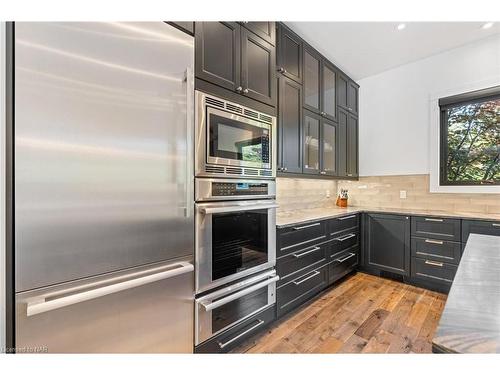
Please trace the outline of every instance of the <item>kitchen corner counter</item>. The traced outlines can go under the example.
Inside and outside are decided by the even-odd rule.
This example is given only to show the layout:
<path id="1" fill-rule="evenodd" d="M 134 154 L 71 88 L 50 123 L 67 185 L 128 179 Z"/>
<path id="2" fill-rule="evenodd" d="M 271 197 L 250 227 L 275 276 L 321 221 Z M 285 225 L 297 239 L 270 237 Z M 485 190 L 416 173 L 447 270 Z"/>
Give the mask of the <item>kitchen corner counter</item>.
<path id="1" fill-rule="evenodd" d="M 471 234 L 467 242 L 465 250 L 453 283 L 433 341 L 433 348 L 434 352 L 451 353 L 500 353 L 500 237 L 475 234 Z"/>
<path id="2" fill-rule="evenodd" d="M 319 208 L 303 209 L 290 211 L 278 212 L 276 220 L 277 227 L 285 227 L 289 225 L 302 224 L 315 221 L 345 216 L 346 215 L 365 212 L 378 213 L 387 213 L 405 215 L 426 216 L 430 216 L 454 218 L 475 219 L 494 221 L 500 221 L 500 214 L 469 213 L 463 212 L 455 212 L 432 210 L 404 209 L 398 208 L 374 208 L 358 206 L 353 206 L 342 208 L 335 206 L 336 207 Z"/>

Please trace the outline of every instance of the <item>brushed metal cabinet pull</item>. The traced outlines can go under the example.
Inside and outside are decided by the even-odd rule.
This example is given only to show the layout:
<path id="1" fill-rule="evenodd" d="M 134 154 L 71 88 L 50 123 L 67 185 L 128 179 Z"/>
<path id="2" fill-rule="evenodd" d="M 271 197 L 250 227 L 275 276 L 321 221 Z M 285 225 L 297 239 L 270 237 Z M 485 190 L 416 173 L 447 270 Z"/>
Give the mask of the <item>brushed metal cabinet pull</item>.
<path id="1" fill-rule="evenodd" d="M 441 219 L 429 218 L 425 218 L 425 221 L 436 222 L 442 222 L 445 220 Z"/>
<path id="2" fill-rule="evenodd" d="M 443 263 L 441 262 L 436 262 L 427 260 L 426 259 L 425 264 L 439 267 L 443 267 Z"/>
<path id="3" fill-rule="evenodd" d="M 356 215 L 349 215 L 351 216 L 341 217 L 337 219 L 340 220 L 342 220 L 340 221 L 354 218 L 356 218 Z"/>
<path id="4" fill-rule="evenodd" d="M 427 243 L 436 244 L 443 245 L 444 242 L 442 241 L 427 239 L 425 239 L 426 244 Z"/>
<path id="5" fill-rule="evenodd" d="M 250 332 L 254 330 L 266 322 L 260 319 L 257 320 L 258 323 L 238 335 L 227 341 L 223 343 L 222 342 L 218 342 L 219 347 L 222 349 Z"/>
<path id="6" fill-rule="evenodd" d="M 351 258 L 357 254 L 353 253 L 349 253 L 349 255 L 345 257 L 340 259 L 336 259 L 335 261 L 341 263 L 342 263 L 347 260 Z"/>
<path id="7" fill-rule="evenodd" d="M 321 223 L 316 223 L 312 224 L 298 227 L 293 227 L 293 230 L 301 230 L 317 226 L 321 225 Z"/>
<path id="8" fill-rule="evenodd" d="M 500 227 L 500 224 L 494 223 L 492 223 L 492 226 L 496 227 Z"/>
<path id="9" fill-rule="evenodd" d="M 313 271 L 313 273 L 309 276 L 297 282 L 297 281 L 292 282 L 297 286 L 314 277 L 320 274 L 320 272 L 318 271 Z"/>
<path id="10" fill-rule="evenodd" d="M 295 253 L 292 255 L 296 258 L 300 258 L 308 254 L 312 253 L 321 249 L 320 247 L 316 246 L 315 246 L 310 250 L 306 251 L 299 254 Z"/>
<path id="11" fill-rule="evenodd" d="M 356 234 L 355 233 L 351 233 L 347 235 L 342 237 L 335 238 L 335 240 L 342 242 L 347 240 L 356 236 Z"/>

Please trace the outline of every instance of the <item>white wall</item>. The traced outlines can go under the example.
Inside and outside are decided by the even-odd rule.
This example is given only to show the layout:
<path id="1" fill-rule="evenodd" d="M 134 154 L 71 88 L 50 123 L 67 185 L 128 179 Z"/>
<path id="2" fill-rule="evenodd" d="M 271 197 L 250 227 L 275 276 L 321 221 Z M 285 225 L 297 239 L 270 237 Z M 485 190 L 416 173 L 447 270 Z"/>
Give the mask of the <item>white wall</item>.
<path id="1" fill-rule="evenodd" d="M 454 92 L 474 86 L 481 82 L 500 82 L 500 34 L 451 50 L 360 80 L 360 137 L 360 176 L 415 174 L 430 174 L 430 157 L 429 132 L 430 128 L 431 98 L 435 98 L 438 93 Z"/>

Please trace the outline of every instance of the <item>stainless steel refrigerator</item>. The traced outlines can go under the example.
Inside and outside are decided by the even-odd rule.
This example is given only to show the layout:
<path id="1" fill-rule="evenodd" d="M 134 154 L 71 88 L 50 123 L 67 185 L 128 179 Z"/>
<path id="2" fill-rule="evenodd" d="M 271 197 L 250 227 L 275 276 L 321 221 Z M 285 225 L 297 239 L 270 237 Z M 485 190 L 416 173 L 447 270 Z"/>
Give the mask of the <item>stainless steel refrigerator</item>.
<path id="1" fill-rule="evenodd" d="M 19 351 L 78 352 L 191 352 L 193 348 L 193 257 L 194 247 L 192 150 L 194 41 L 192 37 L 163 22 L 144 23 L 15 23 L 15 290 L 16 294 L 15 345 Z"/>

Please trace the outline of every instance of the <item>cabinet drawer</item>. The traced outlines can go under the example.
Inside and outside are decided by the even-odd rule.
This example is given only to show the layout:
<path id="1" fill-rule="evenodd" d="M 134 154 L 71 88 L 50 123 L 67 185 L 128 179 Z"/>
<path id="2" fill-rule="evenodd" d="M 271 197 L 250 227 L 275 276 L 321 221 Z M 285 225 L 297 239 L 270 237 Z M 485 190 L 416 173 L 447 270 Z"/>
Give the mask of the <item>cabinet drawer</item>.
<path id="1" fill-rule="evenodd" d="M 303 274 L 306 273 L 308 268 L 316 268 L 320 266 L 322 262 L 326 262 L 328 244 L 322 244 L 320 245 L 315 245 L 303 248 L 280 258 L 277 261 L 277 272 L 280 278 L 277 285 L 285 284 L 290 278 L 298 277 Z"/>
<path id="2" fill-rule="evenodd" d="M 334 237 L 335 233 L 343 231 L 347 229 L 354 228 L 354 227 L 358 228 L 359 222 L 359 215 L 355 214 L 351 215 L 350 215 L 333 219 L 330 220 L 329 225 L 330 223 L 329 233 Z"/>
<path id="3" fill-rule="evenodd" d="M 282 286 L 277 289 L 277 312 L 278 318 L 294 308 L 298 306 L 326 287 L 328 274 L 327 264 L 295 279 Z"/>
<path id="4" fill-rule="evenodd" d="M 427 238 L 441 239 L 460 242 L 461 238 L 461 219 L 452 219 L 432 217 L 412 217 L 411 226 L 412 235 L 415 236 Z"/>
<path id="5" fill-rule="evenodd" d="M 470 233 L 475 233 L 479 234 L 492 235 L 500 236 L 500 222 L 498 221 L 495 222 L 491 221 L 464 220 L 463 220 L 462 223 L 462 242 L 466 242 L 468 238 Z"/>
<path id="6" fill-rule="evenodd" d="M 333 238 L 329 241 L 330 247 L 329 257 L 332 258 L 337 256 L 341 252 L 351 247 L 359 244 L 359 232 L 357 228 L 352 229 L 338 233 L 335 234 Z"/>
<path id="7" fill-rule="evenodd" d="M 461 253 L 461 243 L 442 240 L 438 240 L 425 238 L 412 237 L 411 244 L 411 248 L 412 256 L 422 257 L 430 259 L 435 261 L 459 264 Z"/>
<path id="8" fill-rule="evenodd" d="M 274 305 L 260 312 L 229 329 L 195 347 L 194 352 L 197 353 L 224 353 L 234 348 L 259 331 L 271 322 L 275 320 L 275 307 Z"/>
<path id="9" fill-rule="evenodd" d="M 453 264 L 443 262 L 439 262 L 432 260 L 424 258 L 416 257 L 412 258 L 411 274 L 412 278 L 417 279 L 423 280 L 435 283 L 450 285 L 452 282 L 458 267 Z"/>
<path id="10" fill-rule="evenodd" d="M 359 247 L 356 245 L 335 256 L 333 260 L 329 265 L 328 274 L 328 278 L 330 284 L 338 280 L 353 270 L 357 266 L 359 257 Z"/>
<path id="11" fill-rule="evenodd" d="M 308 224 L 298 224 L 293 226 L 282 228 L 278 230 L 278 245 L 277 258 L 291 252 L 310 246 L 323 241 L 326 239 L 326 221 L 321 221 Z"/>

